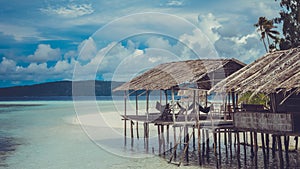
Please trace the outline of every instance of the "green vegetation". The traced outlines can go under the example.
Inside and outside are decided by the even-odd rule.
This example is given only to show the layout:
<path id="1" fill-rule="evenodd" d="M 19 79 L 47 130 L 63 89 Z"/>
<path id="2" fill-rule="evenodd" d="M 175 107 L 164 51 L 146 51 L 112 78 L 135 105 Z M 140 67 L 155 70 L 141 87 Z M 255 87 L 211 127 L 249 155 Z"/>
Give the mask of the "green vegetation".
<path id="1" fill-rule="evenodd" d="M 261 93 L 255 94 L 257 95 L 252 96 L 253 93 L 251 92 L 247 92 L 243 94 L 242 94 L 240 98 L 239 96 L 239 105 L 240 103 L 253 104 L 259 104 L 263 105 L 268 106 L 269 98 L 267 95 Z"/>
<path id="2" fill-rule="evenodd" d="M 281 0 L 280 5 L 281 9 L 279 13 L 280 16 L 270 20 L 265 17 L 259 17 L 258 22 L 254 25 L 260 33 L 261 37 L 261 39 L 267 52 L 271 52 L 275 50 L 284 50 L 297 47 L 300 46 L 300 0 Z M 279 32 L 277 30 L 273 30 L 278 27 L 273 24 L 282 24 L 282 36 L 279 36 Z M 265 40 L 265 39 L 267 39 L 268 47 Z"/>

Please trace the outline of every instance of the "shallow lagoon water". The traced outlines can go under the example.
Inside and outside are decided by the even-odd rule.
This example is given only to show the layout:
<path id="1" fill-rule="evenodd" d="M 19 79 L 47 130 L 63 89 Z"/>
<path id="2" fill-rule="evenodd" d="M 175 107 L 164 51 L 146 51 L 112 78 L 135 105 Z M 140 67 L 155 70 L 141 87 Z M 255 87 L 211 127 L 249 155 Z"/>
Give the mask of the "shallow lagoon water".
<path id="1" fill-rule="evenodd" d="M 1 102 L 0 110 L 1 138 L 10 138 L 11 142 L 12 150 L 8 152 L 0 154 L 1 158 L 1 164 L 0 168 L 26 169 L 55 168 L 65 169 L 70 168 L 78 169 L 85 168 L 99 169 L 106 168 L 177 168 L 176 166 L 170 165 L 163 159 L 156 156 L 144 154 L 143 152 L 135 152 L 134 158 L 130 158 L 130 156 L 124 157 L 110 151 L 109 149 L 115 147 L 121 152 L 132 154 L 132 152 L 124 147 L 124 144 L 118 145 L 113 145 L 120 143 L 116 140 L 123 140 L 121 133 L 119 139 L 115 140 L 110 143 L 104 140 L 110 140 L 110 136 L 106 133 L 102 135 L 103 143 L 110 144 L 108 149 L 104 149 L 91 140 L 78 122 L 77 114 L 75 113 L 74 106 L 72 101 L 35 101 L 31 102 L 25 101 L 20 102 Z M 111 111 L 110 102 L 104 101 L 98 105 L 102 106 L 101 112 L 105 114 Z M 117 116 L 114 123 L 115 130 L 121 132 L 117 125 L 122 126 L 121 118 Z M 137 155 L 145 158 L 136 158 Z M 123 147 L 119 149 L 118 147 Z"/>
<path id="2" fill-rule="evenodd" d="M 65 169 L 72 168 L 76 169 L 87 168 L 96 169 L 109 168 L 113 169 L 136 168 L 178 168 L 177 166 L 167 163 L 168 157 L 165 159 L 152 154 L 152 146 L 155 150 L 155 154 L 157 154 L 157 132 L 155 128 L 150 128 L 150 145 L 148 154 L 144 148 L 143 139 L 135 140 L 132 148 L 128 137 L 126 146 L 124 146 L 123 129 L 123 123 L 119 114 L 123 111 L 124 102 L 120 101 L 103 101 L 96 101 L 97 107 L 97 112 L 90 112 L 92 103 L 88 101 L 82 101 L 79 105 L 82 111 L 76 113 L 79 109 L 74 107 L 74 102 L 70 101 L 32 101 L 0 102 L 0 168 L 25 169 L 56 168 Z M 224 147 L 222 147 L 222 168 L 237 168 L 236 154 L 233 154 L 233 160 L 225 158 Z M 244 160 L 243 148 L 241 145 L 241 168 L 253 168 L 253 163 L 248 155 Z M 298 152 L 290 154 L 289 168 L 298 168 L 299 158 Z M 206 161 L 205 167 L 200 168 L 216 168 L 214 157 L 212 150 L 210 153 L 209 165 Z M 258 151 L 258 168 L 264 168 L 264 166 L 261 149 Z M 278 168 L 278 156 L 274 159 L 270 159 L 269 168 Z M 199 167 L 195 158 L 195 164 L 181 167 L 191 169 Z M 144 103 L 140 102 L 141 113 L 143 113 Z M 128 109 L 135 106 L 134 103 L 128 105 Z M 101 117 L 102 123 L 98 123 L 98 117 Z M 140 137 L 144 137 L 141 131 L 140 133 Z M 139 129 L 142 130 L 142 124 Z M 248 154 L 250 150 L 247 148 Z"/>

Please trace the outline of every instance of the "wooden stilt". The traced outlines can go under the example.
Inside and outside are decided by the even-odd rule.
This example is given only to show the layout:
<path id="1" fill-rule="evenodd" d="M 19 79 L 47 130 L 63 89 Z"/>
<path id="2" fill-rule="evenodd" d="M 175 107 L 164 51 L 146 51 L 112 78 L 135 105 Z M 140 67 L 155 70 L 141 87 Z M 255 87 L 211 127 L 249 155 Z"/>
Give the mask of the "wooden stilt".
<path id="1" fill-rule="evenodd" d="M 208 130 L 204 130 L 206 131 L 206 155 L 209 156 L 209 139 L 210 141 L 209 136 L 209 131 Z"/>
<path id="2" fill-rule="evenodd" d="M 253 141 L 253 132 L 250 132 L 250 148 L 251 156 L 249 157 L 253 158 L 254 156 L 254 151 L 253 146 L 254 148 Z"/>
<path id="3" fill-rule="evenodd" d="M 131 138 L 133 139 L 134 138 L 134 134 L 133 129 L 134 122 L 131 120 L 130 122 L 131 126 L 130 124 L 131 128 Z"/>
<path id="4" fill-rule="evenodd" d="M 161 133 L 160 126 L 158 123 L 157 128 L 158 132 L 158 136 L 159 150 L 159 157 L 161 154 Z"/>
<path id="5" fill-rule="evenodd" d="M 228 139 L 229 139 L 229 143 L 230 147 L 229 146 L 230 153 L 230 157 L 232 160 L 232 132 L 230 129 Z"/>
<path id="6" fill-rule="evenodd" d="M 189 127 L 185 126 L 186 130 L 186 136 L 185 134 L 186 139 L 185 144 L 186 148 L 185 153 L 186 151 L 185 158 L 187 163 L 189 163 L 189 142 L 190 140 L 188 128 Z M 190 135 L 193 136 L 193 133 Z"/>
<path id="7" fill-rule="evenodd" d="M 264 164 L 264 165 L 266 169 L 268 165 L 267 163 L 266 156 L 265 144 L 264 133 L 261 133 L 261 141 L 263 154 Z"/>
<path id="8" fill-rule="evenodd" d="M 266 137 L 266 150 L 267 150 L 267 158 L 269 156 L 269 149 L 270 149 L 270 146 L 269 146 L 269 134 L 265 134 L 265 137 Z M 267 159 L 268 159 L 268 158 Z"/>
<path id="9" fill-rule="evenodd" d="M 133 147 L 134 143 L 134 134 L 133 131 L 134 133 L 133 128 L 134 122 L 131 120 L 130 119 L 130 123 L 131 137 L 131 147 Z"/>
<path id="10" fill-rule="evenodd" d="M 254 155 L 255 167 L 257 167 L 258 163 L 257 159 L 258 161 L 258 144 L 257 140 L 258 142 L 257 137 L 257 132 L 254 132 Z"/>
<path id="11" fill-rule="evenodd" d="M 295 136 L 294 141 L 295 139 L 295 150 L 298 150 L 298 136 Z"/>
<path id="12" fill-rule="evenodd" d="M 244 163 L 246 167 L 247 161 L 247 153 L 246 146 L 247 142 L 246 137 L 246 132 L 243 132 L 243 137 L 244 147 L 243 145 L 244 149 L 244 153 L 243 151 L 244 155 Z"/>
<path id="13" fill-rule="evenodd" d="M 214 146 L 213 146 L 215 157 L 217 154 L 217 134 L 215 130 L 214 129 L 213 134 Z"/>
<path id="14" fill-rule="evenodd" d="M 285 151 L 286 161 L 287 168 L 289 168 L 289 136 L 284 136 Z"/>
<path id="15" fill-rule="evenodd" d="M 202 129 L 202 158 L 204 158 L 206 148 L 205 150 L 205 138 L 206 140 L 205 135 L 205 129 Z M 202 159 L 202 161 L 203 161 L 203 160 Z"/>
<path id="16" fill-rule="evenodd" d="M 277 136 L 278 148 L 279 154 L 280 168 L 283 168 L 284 164 L 283 156 L 282 149 L 282 145 L 281 136 L 279 136 L 281 135 Z"/>
<path id="17" fill-rule="evenodd" d="M 127 141 L 127 122 L 126 124 L 127 120 L 126 116 L 127 114 L 127 95 L 125 90 L 124 93 L 124 117 L 125 115 L 124 122 L 124 142 L 125 146 L 127 143 L 126 139 Z"/>
<path id="18" fill-rule="evenodd" d="M 182 127 L 180 127 L 179 136 L 179 146 L 181 150 L 182 148 L 182 144 L 181 140 L 182 136 Z"/>
<path id="19" fill-rule="evenodd" d="M 241 167 L 240 156 L 240 140 L 239 131 L 236 132 L 237 147 L 237 153 L 238 167 L 239 169 Z"/>
<path id="20" fill-rule="evenodd" d="M 224 129 L 224 142 L 225 150 L 226 158 L 228 158 L 228 151 L 227 138 L 227 129 Z"/>
<path id="21" fill-rule="evenodd" d="M 165 142 L 164 129 L 164 125 L 161 125 L 161 134 L 162 142 L 163 154 L 164 158 L 165 156 L 166 151 Z"/>
<path id="22" fill-rule="evenodd" d="M 219 156 L 219 160 L 221 160 L 221 129 L 218 129 L 218 150 Z"/>
<path id="23" fill-rule="evenodd" d="M 272 157 L 274 158 L 275 157 L 276 145 L 277 145 L 276 140 L 276 136 L 274 135 L 272 135 Z"/>
<path id="24" fill-rule="evenodd" d="M 198 147 L 197 145 L 198 151 L 198 160 L 200 167 L 202 165 L 202 161 L 201 148 L 201 131 L 200 126 L 201 125 L 197 124 L 198 139 L 197 142 L 198 140 Z M 193 132 L 195 131 L 194 129 Z M 202 137 L 204 137 L 203 135 Z"/>
<path id="25" fill-rule="evenodd" d="M 173 131 L 174 139 L 174 158 L 176 159 L 177 148 L 178 144 L 176 144 L 177 143 L 176 138 L 176 128 L 177 127 L 173 126 Z M 175 143 L 176 145 L 175 147 Z"/>
<path id="26" fill-rule="evenodd" d="M 167 146 L 167 150 L 169 148 L 168 145 L 169 147 L 170 139 L 169 126 L 170 125 L 166 125 L 167 133 L 167 144 L 166 142 Z"/>
<path id="27" fill-rule="evenodd" d="M 138 94 L 136 90 L 136 115 L 138 115 Z M 139 132 L 138 125 L 138 121 L 136 121 L 136 131 L 137 139 L 139 139 Z"/>
<path id="28" fill-rule="evenodd" d="M 180 166 L 184 158 L 185 156 L 186 158 L 186 154 L 187 152 L 185 151 L 188 151 L 188 146 L 189 142 L 188 141 L 184 148 L 184 150 L 181 156 L 181 158 L 179 162 L 178 166 Z M 189 137 L 189 135 L 186 136 L 188 137 L 187 140 L 189 141 L 191 139 L 192 135 L 191 133 Z"/>
<path id="29" fill-rule="evenodd" d="M 194 152 L 196 148 L 195 147 L 195 129 L 196 128 L 192 127 L 192 132 L 193 146 L 193 150 Z"/>

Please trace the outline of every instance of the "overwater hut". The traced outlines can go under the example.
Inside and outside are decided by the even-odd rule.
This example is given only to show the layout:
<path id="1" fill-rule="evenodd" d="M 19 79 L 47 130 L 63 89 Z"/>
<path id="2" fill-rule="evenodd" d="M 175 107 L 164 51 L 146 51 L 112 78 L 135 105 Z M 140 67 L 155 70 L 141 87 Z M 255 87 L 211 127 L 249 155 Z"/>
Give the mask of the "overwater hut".
<path id="1" fill-rule="evenodd" d="M 116 88 L 114 91 L 120 90 L 127 91 L 151 91 L 156 90 L 165 91 L 169 90 L 172 91 L 172 96 L 173 100 L 170 104 L 174 104 L 174 92 L 183 89 L 199 90 L 203 91 L 207 91 L 214 85 L 219 82 L 223 79 L 245 66 L 245 64 L 235 59 L 201 59 L 195 60 L 181 61 L 161 64 L 151 69 Z M 167 99 L 166 102 L 167 105 Z"/>
<path id="2" fill-rule="evenodd" d="M 269 53 L 246 66 L 220 82 L 213 87 L 209 92 L 224 92 L 231 93 L 234 98 L 233 104 L 234 103 L 236 112 L 234 116 L 234 123 L 235 127 L 242 129 L 283 134 L 300 134 L 300 123 L 299 125 L 300 116 L 300 47 L 293 49 Z M 242 94 L 246 92 L 252 92 L 252 96 L 258 93 L 263 93 L 270 97 L 269 107 L 270 105 L 270 111 L 259 111 L 260 108 L 249 111 L 236 111 L 238 110 L 236 105 L 238 98 L 236 94 Z"/>
<path id="3" fill-rule="evenodd" d="M 167 96 L 167 91 L 171 91 L 172 99 L 170 103 L 170 107 L 174 107 L 176 103 L 174 99 L 175 92 L 181 90 L 192 90 L 194 94 L 193 103 L 196 103 L 198 99 L 196 96 L 199 96 L 199 93 L 205 93 L 214 85 L 226 77 L 230 75 L 245 66 L 245 64 L 235 59 L 200 59 L 198 60 L 191 60 L 174 62 L 161 64 L 151 69 L 116 88 L 114 91 L 118 91 L 123 90 L 125 94 L 125 112 L 124 116 L 125 126 L 125 136 L 126 134 L 126 120 L 134 121 L 140 121 L 146 123 L 145 126 L 150 123 L 157 123 L 157 119 L 158 119 L 162 112 L 155 115 L 149 113 L 148 98 L 149 100 L 149 91 L 157 90 L 160 91 L 164 91 Z M 126 108 L 126 100 L 128 95 L 136 91 L 145 91 L 147 100 L 146 110 L 146 114 L 139 114 L 137 109 L 136 116 L 131 116 L 127 115 Z M 172 120 L 167 123 L 171 124 L 175 122 L 176 118 L 175 112 L 173 108 L 172 115 Z M 168 97 L 165 97 L 167 102 L 163 103 L 160 98 L 160 105 L 168 105 Z M 137 103 L 138 96 L 137 94 L 136 99 Z M 162 123 L 165 121 L 161 121 Z M 147 126 L 146 129 L 147 132 Z"/>

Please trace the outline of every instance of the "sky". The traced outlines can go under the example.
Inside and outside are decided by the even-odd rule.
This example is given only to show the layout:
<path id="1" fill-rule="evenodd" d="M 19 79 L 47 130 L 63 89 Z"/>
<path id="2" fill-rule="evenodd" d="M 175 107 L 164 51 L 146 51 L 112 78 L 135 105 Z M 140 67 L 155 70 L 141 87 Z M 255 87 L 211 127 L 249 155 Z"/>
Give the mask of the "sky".
<path id="1" fill-rule="evenodd" d="M 150 68 L 162 63 L 173 61 L 202 58 L 235 58 L 245 63 L 250 63 L 264 55 L 265 51 L 259 35 L 254 26 L 260 16 L 271 18 L 277 17 L 280 10 L 279 4 L 273 0 L 214 0 L 210 1 L 202 0 L 132 0 L 128 1 L 114 0 L 33 0 L 29 1 L 11 0 L 0 0 L 0 87 L 23 85 L 65 80 L 103 80 L 126 81 Z"/>

